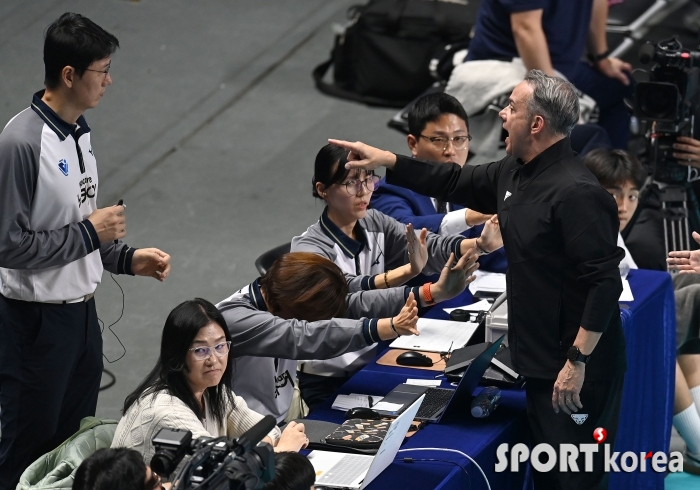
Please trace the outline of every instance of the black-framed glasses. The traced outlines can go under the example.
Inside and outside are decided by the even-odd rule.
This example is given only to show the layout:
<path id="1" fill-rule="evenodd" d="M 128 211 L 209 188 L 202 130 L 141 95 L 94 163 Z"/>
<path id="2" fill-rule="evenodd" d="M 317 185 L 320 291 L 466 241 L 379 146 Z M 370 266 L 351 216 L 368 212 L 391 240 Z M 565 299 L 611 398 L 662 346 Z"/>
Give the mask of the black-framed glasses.
<path id="1" fill-rule="evenodd" d="M 369 192 L 373 192 L 375 189 L 380 177 L 375 175 L 372 175 L 364 180 L 355 179 L 339 184 L 345 186 L 347 192 L 350 196 L 354 196 L 358 194 L 363 186 Z"/>
<path id="2" fill-rule="evenodd" d="M 455 150 L 461 151 L 466 149 L 468 142 L 472 140 L 472 135 L 460 135 L 452 137 L 438 136 L 427 136 L 420 134 L 419 136 L 426 139 L 437 149 L 444 151 L 446 150 L 450 142 L 453 144 Z"/>
<path id="3" fill-rule="evenodd" d="M 230 349 L 231 341 L 227 341 L 218 344 L 212 347 L 206 346 L 201 346 L 193 347 L 188 350 L 192 352 L 194 356 L 197 360 L 207 360 L 214 352 L 217 357 L 223 357 L 227 355 Z"/>
<path id="4" fill-rule="evenodd" d="M 106 79 L 107 74 L 108 75 L 111 68 L 111 63 L 103 70 L 98 70 L 87 68 L 84 70 L 103 74 Z"/>

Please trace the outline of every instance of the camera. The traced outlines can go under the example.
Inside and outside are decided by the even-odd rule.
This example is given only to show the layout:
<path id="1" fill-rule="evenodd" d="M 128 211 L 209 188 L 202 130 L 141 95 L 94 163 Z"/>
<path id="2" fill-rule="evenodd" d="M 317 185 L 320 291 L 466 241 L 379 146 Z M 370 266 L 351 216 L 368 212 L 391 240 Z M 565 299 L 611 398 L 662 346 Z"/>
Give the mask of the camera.
<path id="1" fill-rule="evenodd" d="M 235 439 L 204 437 L 193 439 L 190 431 L 167 428 L 162 429 L 151 439 L 156 451 L 150 464 L 154 472 L 163 475 L 170 475 L 175 471 L 186 456 L 190 457 L 172 479 L 172 490 L 239 489 L 251 490 L 259 489 L 273 478 L 275 465 L 273 449 L 267 444 L 258 444 L 276 424 L 275 419 L 268 415 L 239 438 Z"/>
<path id="2" fill-rule="evenodd" d="M 687 167 L 679 165 L 672 156 L 673 150 L 672 146 L 678 136 L 693 136 L 695 119 L 700 109 L 699 99 L 700 67 L 700 52 L 685 49 L 676 37 L 653 44 L 648 42 L 640 48 L 639 61 L 644 64 L 655 62 L 649 73 L 650 81 L 637 83 L 634 95 L 633 110 L 635 116 L 641 121 L 650 123 L 648 156 L 654 180 L 671 184 L 689 181 L 690 174 Z"/>

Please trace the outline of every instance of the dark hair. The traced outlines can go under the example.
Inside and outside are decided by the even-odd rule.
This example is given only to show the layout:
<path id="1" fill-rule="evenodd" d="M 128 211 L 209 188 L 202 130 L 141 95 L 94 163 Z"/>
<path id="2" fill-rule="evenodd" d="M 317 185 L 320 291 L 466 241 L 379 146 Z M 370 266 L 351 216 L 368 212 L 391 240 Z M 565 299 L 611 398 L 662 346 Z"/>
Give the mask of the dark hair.
<path id="1" fill-rule="evenodd" d="M 142 455 L 133 449 L 123 448 L 105 448 L 96 451 L 82 462 L 76 471 L 72 487 L 73 490 L 144 490 L 147 471 Z"/>
<path id="2" fill-rule="evenodd" d="M 170 312 L 163 328 L 160 353 L 156 365 L 136 389 L 125 400 L 123 410 L 124 414 L 133 403 L 146 396 L 164 390 L 183 401 L 200 419 L 204 418 L 202 407 L 195 398 L 183 373 L 186 369 L 186 355 L 200 329 L 213 322 L 222 328 L 227 341 L 233 340 L 224 319 L 216 307 L 206 299 L 196 298 L 182 303 Z M 218 423 L 225 421 L 230 408 L 235 404 L 232 392 L 233 364 L 232 348 L 228 355 L 228 363 L 219 384 L 206 389 L 208 407 Z"/>
<path id="3" fill-rule="evenodd" d="M 275 477 L 263 487 L 263 490 L 309 490 L 315 483 L 315 471 L 313 466 L 307 458 L 295 452 L 280 452 L 275 454 Z"/>
<path id="4" fill-rule="evenodd" d="M 418 139 L 428 123 L 435 122 L 444 114 L 453 114 L 464 120 L 468 131 L 469 125 L 467 113 L 461 103 L 454 96 L 441 92 L 428 94 L 419 98 L 413 105 L 408 113 L 408 125 L 409 133 Z"/>
<path id="5" fill-rule="evenodd" d="M 349 175 L 350 170 L 344 167 L 347 162 L 348 150 L 332 144 L 327 144 L 318 151 L 315 160 L 314 175 L 312 179 L 312 196 L 321 199 L 316 188 L 316 183 L 319 182 L 326 188 L 334 184 L 340 183 Z"/>
<path id="6" fill-rule="evenodd" d="M 573 84 L 561 78 L 549 76 L 539 70 L 530 70 L 524 79 L 533 88 L 533 95 L 527 100 L 527 110 L 529 118 L 537 114 L 543 117 L 548 127 L 554 134 L 568 136 L 579 119 L 580 108 L 578 95 Z"/>
<path id="7" fill-rule="evenodd" d="M 292 252 L 284 255 L 275 261 L 259 281 L 269 311 L 274 314 L 284 313 L 286 317 L 308 321 L 325 320 L 336 317 L 345 317 L 347 309 L 347 296 L 349 289 L 345 276 L 337 265 L 331 261 L 314 253 L 304 252 Z"/>
<path id="8" fill-rule="evenodd" d="M 641 189 L 645 182 L 647 173 L 635 156 L 623 150 L 615 149 L 599 148 L 590 152 L 584 157 L 583 162 L 598 180 L 602 186 L 607 188 L 619 186 L 628 181 L 632 181 L 638 189 Z"/>
<path id="9" fill-rule="evenodd" d="M 115 36 L 109 33 L 89 19 L 79 14 L 71 13 L 64 13 L 46 29 L 44 45 L 45 87 L 52 89 L 57 87 L 61 79 L 61 73 L 64 67 L 69 66 L 73 67 L 78 75 L 82 77 L 86 69 L 94 62 L 111 56 L 119 46 L 119 42 Z"/>

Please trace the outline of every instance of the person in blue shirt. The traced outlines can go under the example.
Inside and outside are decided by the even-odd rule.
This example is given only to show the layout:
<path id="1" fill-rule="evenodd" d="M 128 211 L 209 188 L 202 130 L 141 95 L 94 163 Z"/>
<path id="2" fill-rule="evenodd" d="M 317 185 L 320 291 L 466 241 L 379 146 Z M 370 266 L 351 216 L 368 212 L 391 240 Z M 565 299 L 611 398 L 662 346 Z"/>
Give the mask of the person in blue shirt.
<path id="1" fill-rule="evenodd" d="M 629 64 L 610 56 L 606 36 L 606 23 L 608 12 L 608 0 L 482 0 L 477 18 L 474 35 L 469 47 L 466 61 L 492 59 L 509 60 L 515 57 L 521 58 L 527 70 L 538 69 L 550 76 L 555 76 L 555 70 L 561 73 L 580 90 L 594 99 L 600 109 L 600 125 L 607 131 L 614 148 L 626 149 L 629 136 L 629 112 L 624 105 L 623 98 L 633 96 L 628 75 L 632 68 Z M 588 53 L 588 62 L 580 61 L 584 53 Z"/>
<path id="2" fill-rule="evenodd" d="M 468 117 L 461 103 L 453 96 L 443 93 L 432 93 L 419 98 L 408 113 L 409 132 L 407 142 L 413 158 L 445 163 L 456 163 L 463 167 L 467 160 L 470 139 Z M 490 216 L 451 203 L 439 202 L 435 199 L 414 192 L 408 189 L 388 184 L 382 178 L 371 197 L 370 206 L 404 224 L 412 223 L 416 229 L 425 228 L 429 231 L 442 236 L 461 234 L 468 238 L 476 238 L 480 236 L 485 222 Z M 479 257 L 480 269 L 485 271 L 505 273 L 507 265 L 504 249 L 500 248 L 489 254 Z"/>

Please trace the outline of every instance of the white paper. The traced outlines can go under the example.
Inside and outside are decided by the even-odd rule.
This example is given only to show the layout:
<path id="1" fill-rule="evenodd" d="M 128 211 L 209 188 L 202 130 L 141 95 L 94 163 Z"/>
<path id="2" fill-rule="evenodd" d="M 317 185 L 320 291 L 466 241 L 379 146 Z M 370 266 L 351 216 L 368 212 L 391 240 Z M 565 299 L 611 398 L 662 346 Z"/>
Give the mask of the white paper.
<path id="1" fill-rule="evenodd" d="M 462 310 L 478 312 L 481 311 L 488 311 L 492 305 L 486 300 L 481 300 L 477 302 L 469 305 L 468 305 L 451 308 L 444 308 L 444 311 L 449 314 L 453 311 L 457 309 L 462 309 Z"/>
<path id="2" fill-rule="evenodd" d="M 478 270 L 473 274 L 477 277 L 473 282 L 469 284 L 469 289 L 472 294 L 474 294 L 478 291 L 491 292 L 504 292 L 506 289 L 506 278 L 505 274 L 488 272 Z"/>
<path id="3" fill-rule="evenodd" d="M 631 302 L 634 301 L 633 293 L 632 293 L 630 285 L 628 280 L 623 278 L 622 281 L 623 286 L 623 290 L 619 298 L 619 301 Z"/>
<path id="4" fill-rule="evenodd" d="M 417 325 L 420 335 L 401 336 L 394 340 L 389 346 L 393 348 L 433 352 L 442 352 L 463 347 L 471 337 L 479 324 L 471 322 L 458 322 L 423 318 L 419 318 Z"/>
<path id="5" fill-rule="evenodd" d="M 380 411 L 392 412 L 396 412 L 402 408 L 404 404 L 396 403 L 391 403 L 381 401 L 383 402 L 378 403 L 371 408 Z"/>
<path id="6" fill-rule="evenodd" d="M 409 379 L 411 378 L 407 379 L 406 384 L 422 386 L 425 386 L 436 387 L 441 385 L 441 380 L 419 379 Z"/>
<path id="7" fill-rule="evenodd" d="M 369 408 L 369 402 L 368 395 L 360 394 L 351 394 L 349 395 L 337 395 L 337 396 L 332 405 L 332 409 L 341 410 L 348 410 L 352 408 L 359 407 Z M 375 404 L 382 400 L 383 396 L 372 396 L 373 404 L 371 408 L 374 408 L 374 404 Z"/>

